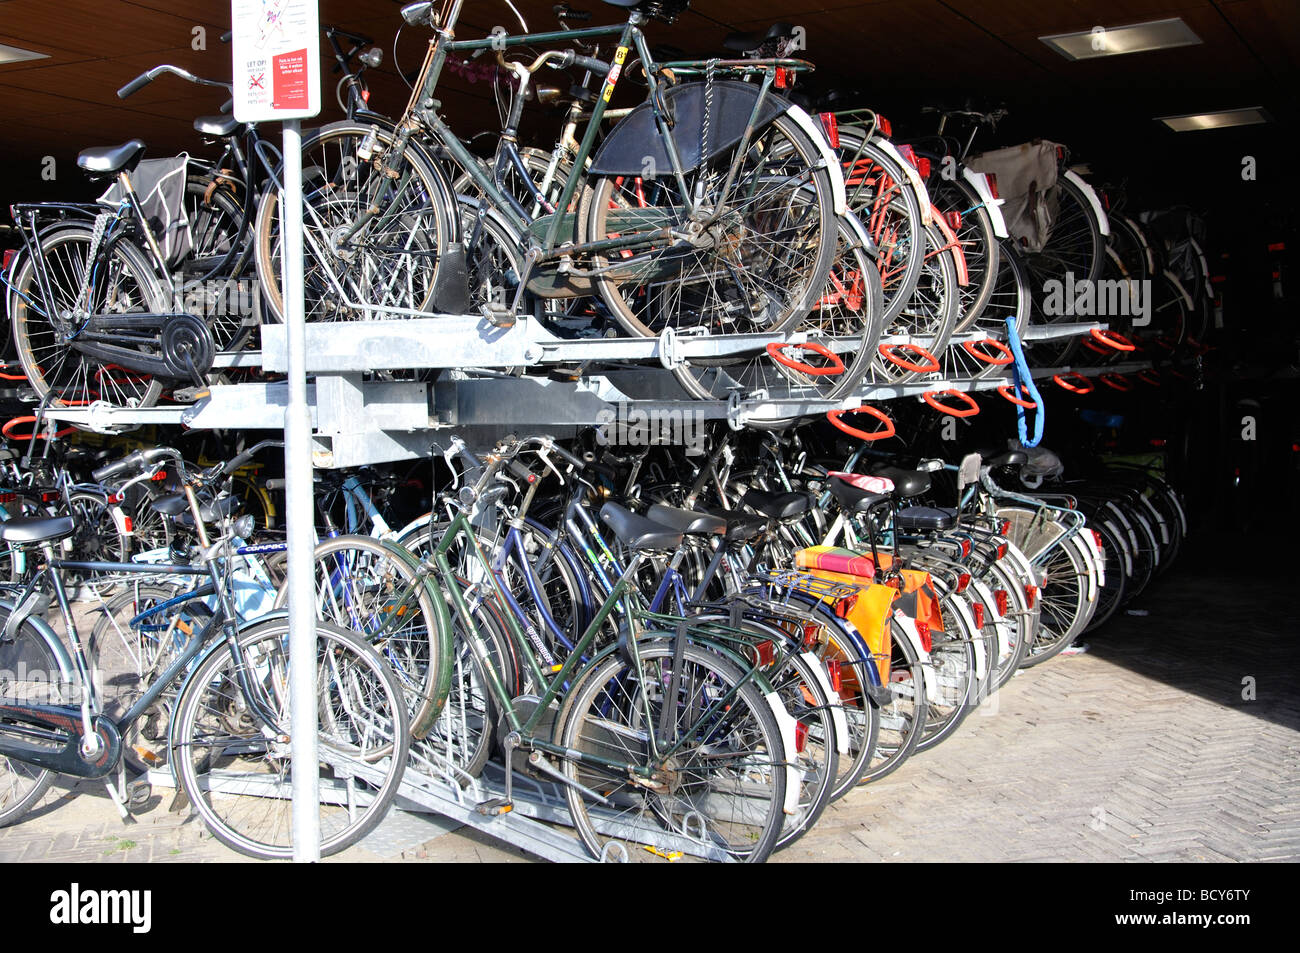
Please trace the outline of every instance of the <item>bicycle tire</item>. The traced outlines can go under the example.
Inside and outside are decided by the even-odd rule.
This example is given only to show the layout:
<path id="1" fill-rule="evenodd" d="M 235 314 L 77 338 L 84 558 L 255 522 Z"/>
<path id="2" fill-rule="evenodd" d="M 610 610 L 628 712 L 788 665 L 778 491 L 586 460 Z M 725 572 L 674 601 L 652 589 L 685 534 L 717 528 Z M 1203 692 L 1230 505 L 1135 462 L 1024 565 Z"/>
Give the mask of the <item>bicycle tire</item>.
<path id="1" fill-rule="evenodd" d="M 830 176 L 813 141 L 789 117 L 779 116 L 763 129 L 756 131 L 743 158 L 729 148 L 686 175 L 687 186 L 703 188 L 706 203 L 726 216 L 710 224 L 712 246 L 677 256 L 685 260 L 680 268 L 670 264 L 665 274 L 657 277 L 650 266 L 629 267 L 625 275 L 605 270 L 594 279 L 598 291 L 617 321 L 634 337 L 654 337 L 664 331 L 703 327 L 709 333 L 780 332 L 791 328 L 809 313 L 828 278 L 836 235 Z M 673 176 L 651 179 L 605 176 L 587 184 L 578 213 L 588 241 L 601 241 L 621 234 L 616 211 L 661 208 L 676 227 L 689 227 L 674 204 L 679 198 Z M 716 194 L 731 163 L 741 161 L 729 195 Z M 620 258 L 594 253 L 595 269 L 614 269 Z M 707 393 L 694 392 L 690 377 L 678 378 L 699 399 L 710 399 Z M 797 250 L 803 256 L 796 261 L 790 257 Z M 780 256 L 766 248 L 781 248 Z"/>
<path id="2" fill-rule="evenodd" d="M 920 656 L 906 634 L 900 633 L 898 623 L 892 618 L 889 623 L 891 642 L 890 687 L 892 698 L 888 707 L 882 706 L 880 712 L 881 728 L 871 762 L 863 772 L 858 784 L 865 784 L 884 778 L 898 769 L 914 752 L 924 731 L 928 700 Z"/>
<path id="3" fill-rule="evenodd" d="M 0 698 L 49 704 L 55 700 L 44 695 L 53 685 L 62 684 L 63 674 L 56 656 L 37 627 L 29 620 L 24 620 L 12 639 L 0 639 Z M 56 772 L 26 764 L 0 754 L 0 828 L 16 823 L 43 797 L 57 776 Z M 0 631 L 8 623 L 11 612 L 8 606 L 0 606 Z M 7 734 L 8 719 L 0 712 L 0 734 Z"/>
<path id="4" fill-rule="evenodd" d="M 40 400 L 54 407 L 83 406 L 101 400 L 118 407 L 152 408 L 163 392 L 162 382 L 150 376 L 122 372 L 118 365 L 85 356 L 65 343 L 73 330 L 62 318 L 51 320 L 50 314 L 82 313 L 76 306 L 94 240 L 91 228 L 68 225 L 43 236 L 40 243 L 54 301 L 44 300 L 32 258 L 26 255 L 13 279 L 14 292 L 10 316 L 14 342 L 23 371 Z M 111 313 L 166 312 L 171 304 L 142 250 L 124 241 L 114 241 L 104 269 L 107 275 L 97 277 L 91 309 L 111 308 Z"/>
<path id="5" fill-rule="evenodd" d="M 288 859 L 293 853 L 291 758 L 289 743 L 265 738 L 260 724 L 247 713 L 229 649 L 220 643 L 201 661 L 180 692 L 172 735 L 171 758 L 181 789 L 214 837 L 238 852 L 264 859 Z M 357 634 L 325 622 L 317 622 L 318 743 L 321 766 L 320 854 L 325 857 L 349 847 L 370 832 L 385 816 L 396 795 L 408 754 L 409 731 L 403 694 L 384 659 Z M 248 627 L 236 637 L 254 689 L 276 718 L 275 730 L 285 737 L 289 731 L 289 619 L 279 617 Z"/>
<path id="6" fill-rule="evenodd" d="M 376 126 L 342 122 L 325 126 L 303 139 L 305 311 L 307 321 L 370 320 L 378 313 L 366 306 L 390 307 L 398 317 L 411 317 L 405 311 L 426 312 L 431 307 L 441 256 L 459 226 L 449 187 L 436 163 L 424 157 L 414 145 L 409 146 L 399 167 L 394 193 L 386 198 L 380 214 L 364 229 L 363 244 L 340 249 L 336 239 L 340 231 L 355 222 L 389 180 L 356 153 L 372 131 L 378 150 L 391 147 L 394 133 Z M 278 193 L 271 189 L 262 197 L 255 228 L 256 267 L 271 320 L 283 321 Z"/>
<path id="7" fill-rule="evenodd" d="M 667 766 L 655 762 L 638 739 L 654 727 L 644 724 L 645 705 L 656 722 L 667 694 L 674 648 L 667 642 L 638 645 L 642 668 L 637 670 L 617 652 L 590 664 L 567 694 L 557 720 L 557 740 L 565 749 L 593 756 L 604 751 L 609 758 L 658 773 L 669 797 L 620 777 L 566 759 L 560 768 L 568 779 L 588 787 L 598 785 L 607 804 L 596 810 L 573 784 L 566 785 L 566 799 L 576 830 L 592 855 L 605 860 L 621 852 L 625 860 L 652 861 L 675 856 L 685 838 L 723 859 L 762 863 L 772 851 L 783 826 L 786 795 L 786 753 L 776 715 L 754 683 L 713 651 L 692 644 L 682 647 L 683 666 L 668 740 L 691 746 Z M 697 704 L 714 721 L 689 720 L 682 726 L 679 709 L 692 712 Z M 735 691 L 725 711 L 715 710 L 717 699 Z M 629 850 L 627 841 L 634 838 L 647 850 Z M 704 740 L 697 743 L 689 741 L 698 732 Z"/>

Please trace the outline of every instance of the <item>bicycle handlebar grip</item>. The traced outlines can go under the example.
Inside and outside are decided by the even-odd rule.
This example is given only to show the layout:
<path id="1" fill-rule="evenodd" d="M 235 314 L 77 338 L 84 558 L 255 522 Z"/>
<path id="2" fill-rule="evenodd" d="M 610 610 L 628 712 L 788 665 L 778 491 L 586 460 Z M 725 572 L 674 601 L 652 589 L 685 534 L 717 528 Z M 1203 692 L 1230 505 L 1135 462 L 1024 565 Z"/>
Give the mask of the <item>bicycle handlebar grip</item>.
<path id="1" fill-rule="evenodd" d="M 554 452 L 568 463 L 578 469 L 582 469 L 586 464 L 583 460 L 552 441 L 546 449 Z"/>
<path id="2" fill-rule="evenodd" d="M 529 484 L 536 482 L 538 478 L 537 475 L 526 466 L 516 460 L 510 460 L 506 467 L 518 478 Z"/>
<path id="3" fill-rule="evenodd" d="M 574 53 L 571 63 L 581 68 L 601 76 L 606 76 L 610 71 L 612 67 L 611 65 L 595 58 Z M 570 65 L 567 61 L 564 66 Z"/>
<path id="4" fill-rule="evenodd" d="M 92 478 L 99 483 L 103 483 L 108 479 L 133 470 L 142 469 L 146 464 L 144 451 L 135 451 L 123 458 L 92 471 Z"/>
<path id="5" fill-rule="evenodd" d="M 264 481 L 263 486 L 268 491 L 275 491 L 285 488 L 288 480 L 281 478 L 273 478 Z"/>
<path id="6" fill-rule="evenodd" d="M 252 459 L 260 451 L 269 447 L 283 447 L 285 442 L 274 440 L 264 440 L 247 449 L 223 465 L 220 471 L 221 475 L 228 475 L 234 472 Z"/>
<path id="7" fill-rule="evenodd" d="M 127 98 L 137 92 L 152 81 L 152 77 L 147 72 L 138 76 L 117 91 L 118 98 L 123 99 Z"/>

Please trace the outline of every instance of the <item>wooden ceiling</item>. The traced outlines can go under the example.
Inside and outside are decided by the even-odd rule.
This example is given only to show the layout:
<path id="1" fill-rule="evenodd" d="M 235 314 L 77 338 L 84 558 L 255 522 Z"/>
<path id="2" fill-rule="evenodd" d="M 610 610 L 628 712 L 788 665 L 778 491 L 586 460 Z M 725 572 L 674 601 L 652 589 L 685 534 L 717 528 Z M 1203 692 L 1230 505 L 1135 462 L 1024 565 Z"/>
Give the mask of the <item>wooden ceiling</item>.
<path id="1" fill-rule="evenodd" d="M 929 100 L 1007 102 L 1014 114 L 998 137 L 1010 141 L 1041 135 L 1069 142 L 1078 151 L 1105 150 L 1118 134 L 1146 146 L 1186 147 L 1150 120 L 1156 116 L 1235 106 L 1264 106 L 1283 124 L 1293 118 L 1292 91 L 1300 58 L 1300 4 L 1295 0 L 698 0 L 672 27 L 655 26 L 651 39 L 700 55 L 720 54 L 723 35 L 785 20 L 805 27 L 808 57 L 818 65 L 813 91 L 835 87 L 856 89 L 861 100 L 924 132 L 916 108 Z M 167 77 L 122 102 L 114 91 L 148 67 L 169 62 L 217 79 L 229 76 L 229 50 L 218 38 L 228 26 L 228 5 L 220 0 L 0 0 L 0 43 L 48 54 L 48 58 L 0 65 L 0 166 L 37 170 L 44 155 L 70 165 L 77 150 L 138 136 L 148 142 L 150 155 L 205 148 L 189 124 L 196 115 L 215 112 L 224 96 Z M 1203 45 L 1082 62 L 1068 62 L 1037 39 L 1043 35 L 1180 16 L 1203 41 Z M 321 0 L 321 22 L 373 37 L 384 50 L 384 63 L 372 81 L 372 103 L 383 112 L 398 113 L 407 94 L 393 63 L 394 35 L 400 22 L 396 0 Z M 463 135 L 494 127 L 490 88 L 448 75 L 442 97 L 452 123 Z M 460 36 L 484 35 L 496 24 L 516 26 L 508 8 L 496 0 L 473 0 L 461 18 Z M 397 46 L 398 61 L 407 71 L 417 66 L 428 32 L 407 28 Z M 533 29 L 553 29 L 552 0 L 515 0 Z M 615 22 L 620 12 L 595 0 L 573 0 L 572 6 L 593 10 L 596 22 Z M 193 49 L 196 26 L 206 31 L 206 49 Z M 331 102 L 325 119 L 338 117 Z"/>

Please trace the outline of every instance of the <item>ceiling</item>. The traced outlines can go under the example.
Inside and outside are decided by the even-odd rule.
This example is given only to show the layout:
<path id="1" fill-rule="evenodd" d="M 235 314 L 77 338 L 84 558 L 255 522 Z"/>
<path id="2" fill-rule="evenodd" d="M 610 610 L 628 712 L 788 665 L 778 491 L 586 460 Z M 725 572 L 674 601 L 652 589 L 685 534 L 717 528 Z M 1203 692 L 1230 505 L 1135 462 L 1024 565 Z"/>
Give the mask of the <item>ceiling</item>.
<path id="1" fill-rule="evenodd" d="M 722 38 L 729 31 L 761 28 L 778 18 L 805 27 L 808 56 L 818 67 L 809 90 L 846 89 L 894 119 L 896 129 L 922 135 L 934 127 L 918 108 L 928 102 L 1006 103 L 1013 113 L 996 134 L 1005 143 L 1040 136 L 1067 142 L 1077 154 L 1104 167 L 1130 165 L 1139 176 L 1158 162 L 1163 175 L 1149 177 L 1152 185 L 1167 184 L 1174 168 L 1179 189 L 1193 187 L 1205 170 L 1187 169 L 1207 161 L 1239 164 L 1243 150 L 1267 151 L 1296 114 L 1292 99 L 1300 53 L 1300 3 L 1292 0 L 699 0 L 671 26 L 655 25 L 651 41 L 673 45 L 692 55 L 720 55 Z M 123 102 L 114 92 L 139 72 L 166 61 L 216 79 L 230 75 L 229 49 L 218 37 L 228 26 L 228 5 L 218 0 L 0 0 L 0 43 L 48 54 L 48 58 L 0 65 L 0 161 L 10 181 L 40 194 L 4 197 L 52 198 L 57 185 L 39 178 L 43 157 L 54 156 L 62 193 L 73 187 L 75 152 L 137 136 L 148 142 L 150 155 L 205 149 L 189 124 L 196 115 L 215 112 L 225 96 L 166 77 Z M 1043 35 L 1180 16 L 1203 41 L 1202 45 L 1080 62 L 1066 61 L 1037 38 Z M 383 67 L 372 75 L 372 106 L 391 114 L 400 112 L 408 93 L 393 64 L 393 38 L 400 21 L 396 0 L 321 0 L 321 23 L 372 36 L 385 51 Z M 1154 123 L 1152 117 L 1236 106 L 1263 106 L 1278 122 L 1251 129 L 1175 134 Z M 495 127 L 489 86 L 448 74 L 441 89 L 448 120 L 463 136 Z M 494 0 L 468 2 L 457 34 L 463 37 L 486 35 L 494 25 L 516 26 L 508 7 Z M 397 47 L 398 62 L 408 71 L 417 67 L 428 32 L 406 28 Z M 552 0 L 515 0 L 533 30 L 553 28 Z M 615 22 L 620 12 L 596 0 L 574 0 L 571 6 L 593 10 L 595 22 Z M 194 50 L 200 26 L 206 48 Z M 332 102 L 325 118 L 338 117 Z"/>

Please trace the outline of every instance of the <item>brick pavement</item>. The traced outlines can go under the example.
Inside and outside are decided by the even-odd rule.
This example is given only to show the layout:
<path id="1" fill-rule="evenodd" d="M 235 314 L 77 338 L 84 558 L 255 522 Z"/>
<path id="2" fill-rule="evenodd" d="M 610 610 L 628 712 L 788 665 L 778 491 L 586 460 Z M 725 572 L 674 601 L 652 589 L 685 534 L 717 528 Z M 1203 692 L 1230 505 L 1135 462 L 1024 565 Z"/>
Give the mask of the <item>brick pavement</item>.
<path id="1" fill-rule="evenodd" d="M 890 778 L 854 792 L 828 809 L 815 830 L 772 860 L 777 861 L 1300 861 L 1300 685 L 1297 681 L 1296 611 L 1282 602 L 1289 583 L 1278 575 L 1221 581 L 1214 565 L 1189 556 L 1138 602 L 1148 616 L 1122 615 L 1091 640 L 1089 654 L 1057 659 L 1020 674 L 998 695 L 995 707 L 973 714 L 950 741 L 912 759 Z M 0 830 L 0 861 L 154 862 L 242 860 L 205 835 L 196 820 L 166 811 L 171 793 L 160 789 L 136 825 L 122 826 L 100 784 L 52 789 L 41 809 L 17 826 Z M 396 811 L 372 838 L 339 856 L 339 860 L 457 862 L 528 860 L 527 856 L 480 833 Z"/>

